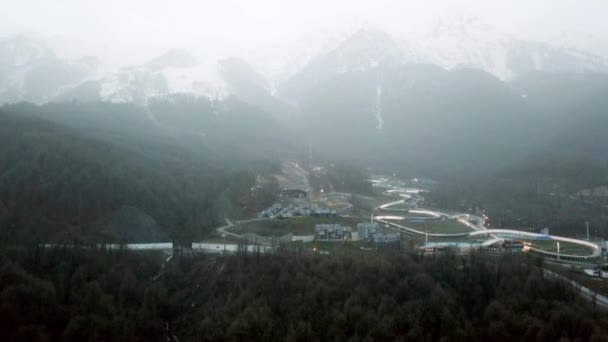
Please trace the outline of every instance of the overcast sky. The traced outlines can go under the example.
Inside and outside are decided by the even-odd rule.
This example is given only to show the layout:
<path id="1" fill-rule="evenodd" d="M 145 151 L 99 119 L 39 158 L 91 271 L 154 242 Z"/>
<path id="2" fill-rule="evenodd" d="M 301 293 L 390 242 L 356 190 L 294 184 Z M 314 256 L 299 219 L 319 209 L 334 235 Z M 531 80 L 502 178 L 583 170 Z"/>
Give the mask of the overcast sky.
<path id="1" fill-rule="evenodd" d="M 500 29 L 524 38 L 541 40 L 568 30 L 588 32 L 608 41 L 608 1 L 604 0 L 356 0 L 304 0 L 300 1 L 280 0 L 220 0 L 216 1 L 196 0 L 4 0 L 0 17 L 0 37 L 24 32 L 62 38 L 66 52 L 83 51 L 131 61 L 146 58 L 172 47 L 222 45 L 224 50 L 250 48 L 288 40 L 312 32 L 339 30 L 364 25 L 379 27 L 406 38 L 417 39 L 430 30 L 441 17 L 462 16 L 476 16 Z"/>

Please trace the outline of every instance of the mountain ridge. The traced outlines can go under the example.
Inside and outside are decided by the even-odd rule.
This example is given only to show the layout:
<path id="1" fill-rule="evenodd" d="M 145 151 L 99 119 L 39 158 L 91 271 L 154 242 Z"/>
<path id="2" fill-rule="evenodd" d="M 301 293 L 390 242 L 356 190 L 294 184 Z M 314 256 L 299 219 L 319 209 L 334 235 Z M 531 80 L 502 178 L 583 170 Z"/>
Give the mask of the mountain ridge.
<path id="1" fill-rule="evenodd" d="M 321 38 L 292 45 L 292 52 L 279 45 L 268 48 L 268 53 L 249 54 L 245 57 L 236 55 L 201 57 L 187 49 L 171 49 L 139 65 L 131 65 L 108 74 L 99 74 L 92 60 L 67 60 L 57 56 L 42 40 L 19 36 L 0 40 L 0 104 L 26 100 L 38 103 L 66 99 L 66 93 L 72 93 L 71 99 L 79 100 L 74 90 L 86 82 L 97 82 L 101 90 L 98 99 L 113 102 L 133 102 L 143 104 L 150 98 L 179 93 L 187 93 L 210 98 L 225 98 L 231 94 L 228 83 L 221 71 L 222 60 L 240 58 L 260 75 L 268 85 L 270 96 L 281 97 L 289 85 L 309 77 L 311 87 L 317 82 L 347 72 L 361 72 L 381 66 L 410 63 L 432 63 L 447 69 L 470 68 L 483 70 L 504 81 L 508 81 L 530 72 L 540 71 L 555 72 L 608 72 L 608 55 L 598 55 L 602 52 L 608 54 L 608 49 L 602 49 L 601 41 L 589 35 L 565 34 L 560 44 L 556 38 L 550 42 L 537 42 L 521 39 L 500 31 L 476 18 L 441 19 L 420 43 L 375 27 L 363 26 L 350 34 L 334 35 L 327 33 Z M 25 86 L 28 77 L 46 85 L 35 89 Z M 266 62 L 273 54 L 283 56 L 272 66 Z M 41 62 L 48 66 L 41 70 L 34 67 Z M 25 70 L 24 64 L 35 70 Z"/>

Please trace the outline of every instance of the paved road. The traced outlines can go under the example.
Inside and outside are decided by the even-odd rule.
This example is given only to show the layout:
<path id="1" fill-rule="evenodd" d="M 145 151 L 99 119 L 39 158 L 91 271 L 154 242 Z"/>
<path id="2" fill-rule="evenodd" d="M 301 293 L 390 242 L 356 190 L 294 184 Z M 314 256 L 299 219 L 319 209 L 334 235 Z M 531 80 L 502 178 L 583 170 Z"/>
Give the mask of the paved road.
<path id="1" fill-rule="evenodd" d="M 547 276 L 559 279 L 564 281 L 570 284 L 576 288 L 579 289 L 584 298 L 592 302 L 595 297 L 596 305 L 601 308 L 608 310 L 608 298 L 597 293 L 586 287 L 582 286 L 576 282 L 572 280 L 554 272 L 547 269 L 543 269 L 543 273 Z"/>
<path id="2" fill-rule="evenodd" d="M 229 219 L 227 218 L 225 219 L 227 224 L 223 226 L 216 229 L 216 230 L 220 235 L 224 235 L 234 237 L 240 239 L 247 240 L 245 237 L 239 234 L 228 231 L 227 229 L 235 226 L 236 225 L 246 224 L 252 222 L 268 220 L 270 218 L 256 218 L 247 220 L 239 221 L 235 224 Z"/>
<path id="3" fill-rule="evenodd" d="M 247 224 L 252 222 L 263 221 L 272 219 L 272 217 L 267 218 L 256 218 L 245 220 L 237 221 L 235 225 L 229 218 L 225 218 L 227 224 L 223 226 L 216 229 L 217 232 L 221 235 L 226 234 L 224 235 L 235 237 L 241 239 L 247 240 L 247 238 L 242 235 L 228 231 L 227 229 L 235 226 L 236 225 Z M 280 211 L 276 216 L 278 216 L 282 214 L 286 211 L 292 208 L 292 206 L 287 206 Z"/>
<path id="4" fill-rule="evenodd" d="M 223 226 L 216 229 L 216 230 L 219 234 L 223 236 L 224 235 L 231 236 L 239 238 L 243 238 L 241 235 L 230 232 L 225 229 L 235 226 L 234 225 L 230 220 L 230 219 L 227 218 L 225 219 L 227 224 Z"/>

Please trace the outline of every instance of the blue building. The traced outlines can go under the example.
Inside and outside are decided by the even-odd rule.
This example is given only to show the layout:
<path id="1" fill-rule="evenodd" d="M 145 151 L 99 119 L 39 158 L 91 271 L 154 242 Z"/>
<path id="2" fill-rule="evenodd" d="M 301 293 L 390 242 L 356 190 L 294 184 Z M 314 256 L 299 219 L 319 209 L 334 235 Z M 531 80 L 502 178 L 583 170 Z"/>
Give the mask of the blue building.
<path id="1" fill-rule="evenodd" d="M 376 233 L 373 237 L 373 244 L 376 249 L 399 249 L 401 245 L 401 236 L 399 233 L 389 234 L 380 233 Z"/>
<path id="2" fill-rule="evenodd" d="M 371 242 L 373 240 L 373 236 L 381 231 L 378 223 L 376 222 L 366 222 L 364 223 L 360 223 L 357 225 L 358 233 L 358 240 L 361 241 Z"/>

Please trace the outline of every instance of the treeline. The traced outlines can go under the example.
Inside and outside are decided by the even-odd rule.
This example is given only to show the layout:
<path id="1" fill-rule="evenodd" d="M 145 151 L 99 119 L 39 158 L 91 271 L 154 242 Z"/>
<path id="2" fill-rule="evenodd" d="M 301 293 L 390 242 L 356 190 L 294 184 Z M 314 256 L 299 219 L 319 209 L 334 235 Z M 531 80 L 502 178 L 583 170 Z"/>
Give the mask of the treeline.
<path id="1" fill-rule="evenodd" d="M 127 147 L 86 137 L 75 131 L 41 119 L 7 113 L 0 113 L 0 240 L 6 244 L 35 240 L 40 242 L 63 241 L 91 242 L 116 240 L 121 238 L 100 234 L 95 223 L 125 206 L 136 207 L 150 215 L 166 230 L 173 242 L 186 244 L 203 236 L 222 221 L 226 215 L 238 216 L 258 208 L 244 205 L 253 202 L 261 206 L 273 201 L 274 191 L 251 193 L 251 187 L 255 185 L 257 173 L 278 168 L 275 161 L 267 161 L 221 168 L 210 164 L 185 152 L 181 153 L 160 152 L 163 157 L 159 158 L 134 151 L 133 146 Z"/>
<path id="2" fill-rule="evenodd" d="M 204 273 L 199 273 L 196 280 L 200 286 L 190 292 L 195 305 L 192 316 L 180 321 L 178 326 L 186 331 L 183 336 L 192 340 L 235 340 L 283 338 L 287 340 L 428 340 L 526 340 L 591 339 L 605 335 L 606 316 L 594 310 L 580 299 L 574 291 L 564 284 L 544 278 L 536 260 L 514 257 L 492 260 L 478 254 L 461 261 L 453 256 L 431 258 L 393 254 L 359 254 L 339 257 L 295 257 L 275 256 L 256 258 L 228 259 L 220 266 L 214 283 L 205 282 Z"/>
<path id="3" fill-rule="evenodd" d="M 232 98 L 219 101 L 212 101 L 202 97 L 194 97 L 186 95 L 175 95 L 169 98 L 152 100 L 145 106 L 126 103 L 119 104 L 104 102 L 80 103 L 49 103 L 39 106 L 28 103 L 19 103 L 0 107 L 1 114 L 41 118 L 72 129 L 86 136 L 116 145 L 151 158 L 169 160 L 178 157 L 192 157 L 210 163 L 219 163 L 223 165 L 242 165 L 241 161 L 266 158 L 270 155 L 278 158 L 292 152 L 294 135 L 286 127 L 263 111 Z"/>
<path id="4" fill-rule="evenodd" d="M 157 254 L 143 255 L 121 250 L 90 250 L 61 247 L 50 249 L 34 246 L 30 248 L 7 248 L 0 257 L 0 341 L 130 341 L 161 340 L 166 332 L 165 325 L 168 318 L 174 313 L 166 296 L 166 287 L 152 280 L 158 272 L 162 256 Z"/>
<path id="5" fill-rule="evenodd" d="M 9 249 L 0 259 L 0 340 L 79 340 L 170 340 L 176 337 L 181 341 L 202 340 L 426 340 L 493 340 L 500 341 L 523 340 L 606 340 L 608 316 L 580 298 L 576 291 L 567 284 L 542 276 L 541 261 L 523 256 L 508 255 L 497 259 L 475 254 L 463 258 L 447 255 L 435 257 L 386 253 L 321 256 L 289 251 L 274 255 L 197 256 L 189 255 L 176 256 L 160 270 L 161 255 L 146 255 L 120 250 L 58 248 Z"/>
<path id="6" fill-rule="evenodd" d="M 608 196 L 592 196 L 594 189 L 608 186 L 608 168 L 605 163 L 578 158 L 573 156 L 558 158 L 551 154 L 514 166 L 499 174 L 490 175 L 472 180 L 446 180 L 434 191 L 425 195 L 426 205 L 433 205 L 439 208 L 464 211 L 478 207 L 486 209 L 490 219 L 489 224 L 495 227 L 525 229 L 532 227 L 539 229 L 547 226 L 555 234 L 571 236 L 586 234 L 586 226 L 585 222 L 589 222 L 590 234 L 603 237 L 608 236 Z"/>

